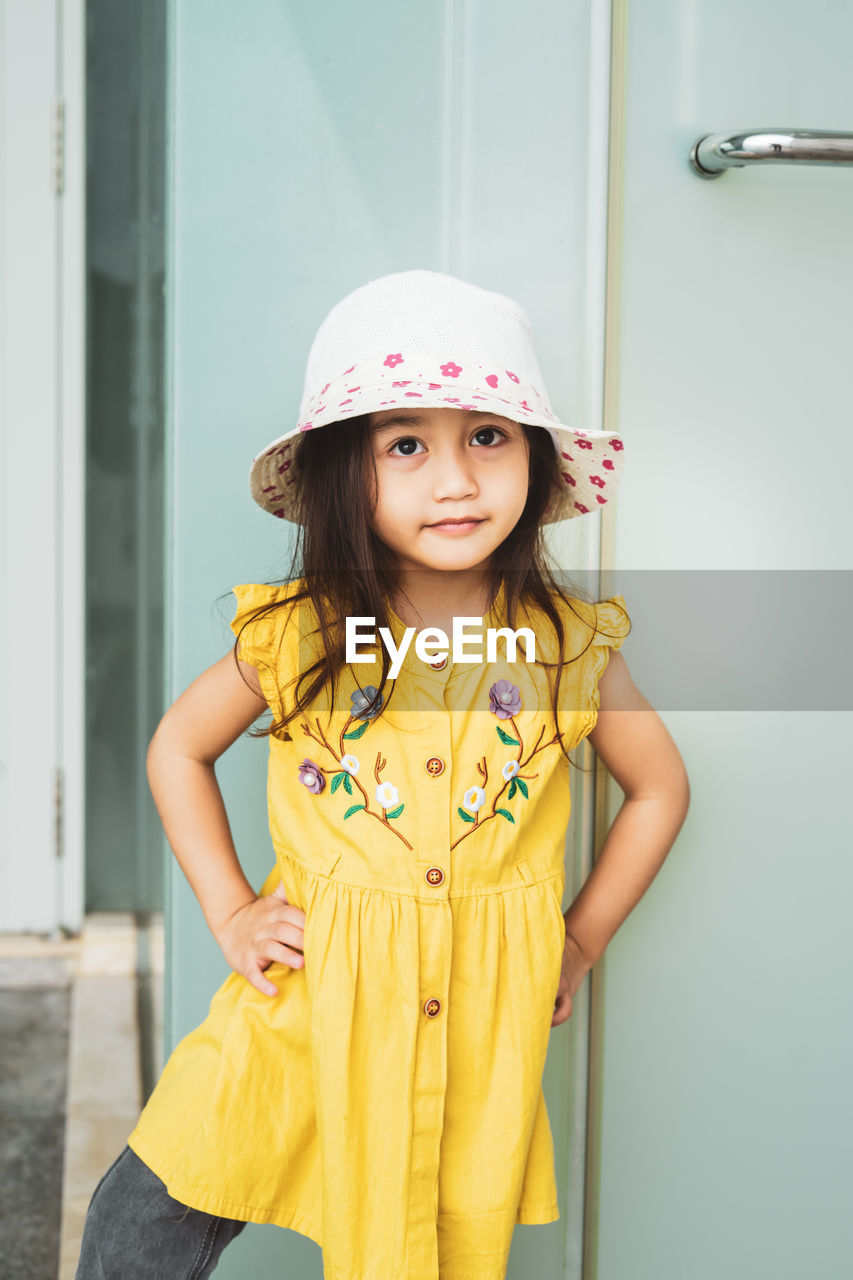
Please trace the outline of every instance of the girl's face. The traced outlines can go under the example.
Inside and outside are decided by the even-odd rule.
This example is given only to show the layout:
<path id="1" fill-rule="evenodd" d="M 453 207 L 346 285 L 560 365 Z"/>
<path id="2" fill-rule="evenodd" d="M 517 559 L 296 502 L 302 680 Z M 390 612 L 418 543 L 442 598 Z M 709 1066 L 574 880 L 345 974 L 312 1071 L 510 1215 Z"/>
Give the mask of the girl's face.
<path id="1" fill-rule="evenodd" d="M 491 555 L 513 529 L 524 510 L 528 492 L 529 452 L 525 433 L 518 423 L 492 414 L 448 408 L 424 408 L 408 410 L 383 410 L 369 415 L 379 497 L 371 521 L 374 532 L 397 556 L 402 569 L 435 569 L 455 571 L 486 567 Z"/>

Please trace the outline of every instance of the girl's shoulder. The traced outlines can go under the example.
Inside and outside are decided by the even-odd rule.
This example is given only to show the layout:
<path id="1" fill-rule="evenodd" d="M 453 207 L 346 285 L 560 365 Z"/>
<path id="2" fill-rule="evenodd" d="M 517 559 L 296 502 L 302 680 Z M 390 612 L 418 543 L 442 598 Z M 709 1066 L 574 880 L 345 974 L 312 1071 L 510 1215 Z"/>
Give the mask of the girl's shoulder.
<path id="1" fill-rule="evenodd" d="M 304 589 L 304 579 L 297 579 L 279 584 L 254 583 L 240 584 L 233 587 L 232 591 L 237 600 L 237 615 L 242 618 L 247 618 L 270 606 L 295 602 Z"/>
<path id="2" fill-rule="evenodd" d="M 231 588 L 238 605 L 229 625 L 235 637 L 238 658 L 257 669 L 262 691 L 270 707 L 280 712 L 282 705 L 282 692 L 293 680 L 299 669 L 299 658 L 305 634 L 312 629 L 307 617 L 314 617 L 310 598 L 306 593 L 304 579 L 300 578 L 279 584 L 256 583 L 240 584 Z"/>
<path id="3" fill-rule="evenodd" d="M 238 604 L 229 626 L 237 639 L 240 658 L 257 666 L 262 662 L 270 664 L 273 654 L 280 654 L 287 637 L 299 626 L 303 609 L 310 606 L 310 601 L 304 594 L 304 579 L 296 579 L 289 582 L 277 584 L 255 583 L 238 584 L 231 589 Z"/>
<path id="4" fill-rule="evenodd" d="M 562 659 L 568 662 L 601 647 L 619 648 L 631 630 L 631 619 L 623 596 L 619 594 L 597 601 L 587 601 L 580 597 L 551 591 L 549 601 L 563 628 Z M 546 662 L 555 662 L 559 660 L 560 651 L 553 621 L 546 610 L 537 604 L 525 605 L 525 613 L 535 633 L 537 652 Z"/>

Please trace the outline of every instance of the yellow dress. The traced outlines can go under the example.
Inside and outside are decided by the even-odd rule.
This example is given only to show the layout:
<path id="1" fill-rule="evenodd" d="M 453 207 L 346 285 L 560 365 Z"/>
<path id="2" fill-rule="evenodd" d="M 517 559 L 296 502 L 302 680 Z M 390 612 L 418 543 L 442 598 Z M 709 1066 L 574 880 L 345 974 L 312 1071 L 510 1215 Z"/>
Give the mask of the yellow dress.
<path id="1" fill-rule="evenodd" d="M 128 1142 L 177 1200 L 212 1214 L 294 1229 L 322 1245 L 325 1280 L 503 1280 L 515 1223 L 546 1223 L 559 1219 L 551 1132 L 541 1085 L 564 949 L 564 845 L 570 810 L 569 767 L 555 739 L 546 671 L 525 661 L 523 646 L 511 663 L 501 641 L 496 662 L 466 661 L 435 669 L 410 651 L 378 714 L 366 715 L 357 690 L 378 682 L 378 665 L 344 668 L 331 717 L 328 688 L 289 728 L 289 738 L 269 738 L 268 817 L 277 861 L 261 892 L 283 882 L 289 901 L 305 911 L 303 968 L 274 963 L 266 972 L 279 988 L 278 997 L 265 996 L 234 972 L 213 996 L 207 1019 L 176 1046 Z M 621 595 L 594 605 L 557 603 L 567 632 L 562 685 L 559 718 L 569 750 L 591 731 L 598 715 L 598 677 L 631 628 Z M 270 707 L 279 709 L 295 674 L 316 652 L 311 608 L 300 602 L 249 623 L 240 637 L 240 657 L 256 666 Z M 290 597 L 297 585 L 238 585 L 234 634 L 261 604 Z M 533 626 L 537 658 L 555 658 L 551 626 L 530 610 L 516 624 Z M 504 591 L 482 627 L 499 626 Z M 403 624 L 394 616 L 391 630 L 399 640 Z M 360 651 L 379 655 L 378 642 Z"/>

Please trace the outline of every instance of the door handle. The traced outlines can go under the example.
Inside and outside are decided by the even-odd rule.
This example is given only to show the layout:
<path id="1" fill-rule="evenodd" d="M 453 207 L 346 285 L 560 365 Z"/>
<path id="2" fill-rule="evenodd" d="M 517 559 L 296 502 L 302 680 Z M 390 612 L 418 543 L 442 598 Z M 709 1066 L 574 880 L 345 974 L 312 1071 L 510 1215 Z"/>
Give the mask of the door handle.
<path id="1" fill-rule="evenodd" d="M 782 127 L 761 127 L 748 130 L 703 135 L 694 142 L 689 153 L 690 164 L 695 173 L 702 178 L 718 178 L 729 168 L 763 164 L 853 165 L 853 133 L 822 130 L 798 130 Z"/>

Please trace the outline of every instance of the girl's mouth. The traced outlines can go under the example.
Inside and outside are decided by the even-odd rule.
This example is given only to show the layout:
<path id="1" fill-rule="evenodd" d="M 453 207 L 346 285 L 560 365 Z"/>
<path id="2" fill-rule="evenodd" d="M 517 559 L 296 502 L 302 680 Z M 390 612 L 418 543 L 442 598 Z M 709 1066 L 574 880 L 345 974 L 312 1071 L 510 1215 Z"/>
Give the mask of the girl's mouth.
<path id="1" fill-rule="evenodd" d="M 426 527 L 432 530 L 453 535 L 467 533 L 478 527 L 484 521 L 480 519 L 468 519 L 457 521 L 447 521 L 429 525 Z"/>

